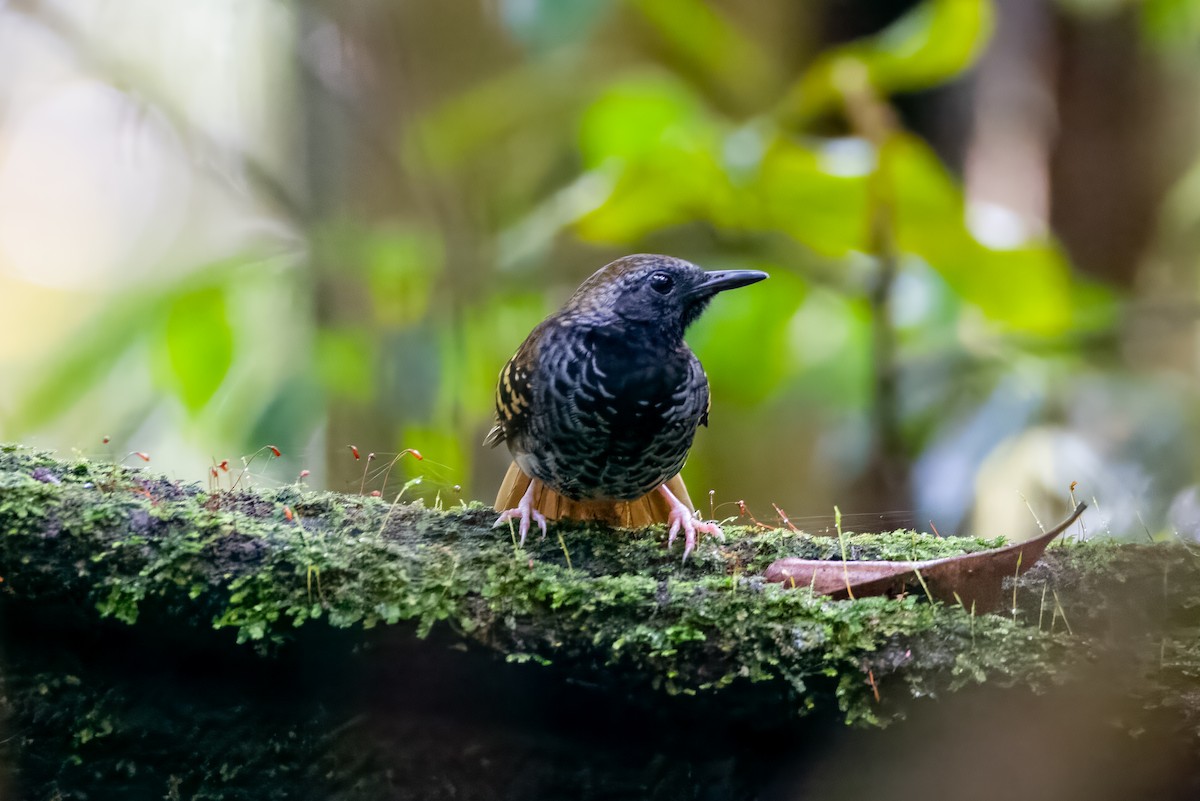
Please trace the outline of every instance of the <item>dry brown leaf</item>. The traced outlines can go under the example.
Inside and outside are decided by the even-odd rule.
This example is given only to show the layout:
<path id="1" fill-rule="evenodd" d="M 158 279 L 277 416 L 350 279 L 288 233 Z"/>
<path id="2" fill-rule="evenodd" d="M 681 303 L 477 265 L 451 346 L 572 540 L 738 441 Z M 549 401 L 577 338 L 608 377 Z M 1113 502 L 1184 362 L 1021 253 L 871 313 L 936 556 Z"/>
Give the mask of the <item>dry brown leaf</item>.
<path id="1" fill-rule="evenodd" d="M 1079 518 L 1087 505 L 1080 502 L 1068 518 L 1052 529 L 1034 539 L 987 551 L 939 559 L 913 562 L 885 561 L 838 561 L 786 558 L 775 561 L 766 570 L 766 580 L 794 587 L 810 586 L 814 592 L 838 598 L 900 595 L 907 587 L 923 585 L 934 599 L 950 602 L 960 601 L 966 606 L 985 611 L 997 608 L 1001 603 L 1003 578 L 1022 574 L 1040 559 L 1049 544 Z"/>

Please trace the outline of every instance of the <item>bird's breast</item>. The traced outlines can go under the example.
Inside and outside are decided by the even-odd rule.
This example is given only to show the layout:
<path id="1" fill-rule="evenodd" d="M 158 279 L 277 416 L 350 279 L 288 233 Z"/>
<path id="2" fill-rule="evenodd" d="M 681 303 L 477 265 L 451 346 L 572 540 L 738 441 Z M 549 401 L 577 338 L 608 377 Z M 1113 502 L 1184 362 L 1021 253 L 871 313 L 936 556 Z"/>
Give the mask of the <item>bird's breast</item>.
<path id="1" fill-rule="evenodd" d="M 527 432 L 508 441 L 521 468 L 570 499 L 630 499 L 642 496 L 680 471 L 708 401 L 707 382 L 696 358 L 684 345 L 672 346 L 659 342 L 593 334 L 549 337 L 539 347 L 539 363 L 531 380 Z"/>

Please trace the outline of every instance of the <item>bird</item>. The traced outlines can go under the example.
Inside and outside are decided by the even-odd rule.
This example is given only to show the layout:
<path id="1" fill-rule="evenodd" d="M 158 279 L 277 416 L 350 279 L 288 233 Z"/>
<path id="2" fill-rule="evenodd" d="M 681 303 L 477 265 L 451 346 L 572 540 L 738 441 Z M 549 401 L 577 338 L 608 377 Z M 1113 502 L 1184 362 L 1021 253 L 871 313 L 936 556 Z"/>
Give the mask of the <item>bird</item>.
<path id="1" fill-rule="evenodd" d="M 760 270 L 705 270 L 685 260 L 665 255 L 635 254 L 612 261 L 587 278 L 561 308 L 535 327 L 499 373 L 495 424 L 483 441 L 486 447 L 505 443 L 514 458 L 494 504 L 500 515 L 494 526 L 518 519 L 521 546 L 533 521 L 545 536 L 547 518 L 594 519 L 631 528 L 659 521 L 669 525 L 668 548 L 683 531 L 685 562 L 702 533 L 724 538 L 719 525 L 696 518 L 680 474 L 698 426 L 707 425 L 710 399 L 707 376 L 683 335 L 718 293 L 758 282 L 769 276 Z"/>

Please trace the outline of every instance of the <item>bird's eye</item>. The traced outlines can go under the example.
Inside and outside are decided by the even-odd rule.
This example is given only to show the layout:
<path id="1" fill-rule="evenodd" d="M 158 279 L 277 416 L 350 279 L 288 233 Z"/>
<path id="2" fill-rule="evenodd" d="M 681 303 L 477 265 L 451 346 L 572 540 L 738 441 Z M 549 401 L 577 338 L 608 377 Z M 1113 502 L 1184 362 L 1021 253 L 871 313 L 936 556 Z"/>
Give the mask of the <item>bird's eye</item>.
<path id="1" fill-rule="evenodd" d="M 655 272 L 649 278 L 649 284 L 652 289 L 661 294 L 668 294 L 674 287 L 674 279 L 668 274 L 661 272 Z"/>

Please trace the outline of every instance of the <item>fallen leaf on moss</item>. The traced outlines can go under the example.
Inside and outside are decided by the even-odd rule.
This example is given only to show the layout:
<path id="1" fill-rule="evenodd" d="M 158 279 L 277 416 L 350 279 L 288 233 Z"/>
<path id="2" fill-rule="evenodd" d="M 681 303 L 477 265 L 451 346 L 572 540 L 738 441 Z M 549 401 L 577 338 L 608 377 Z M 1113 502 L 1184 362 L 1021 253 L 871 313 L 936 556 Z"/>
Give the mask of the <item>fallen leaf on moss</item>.
<path id="1" fill-rule="evenodd" d="M 931 598 L 947 602 L 960 602 L 984 612 L 998 608 L 1001 602 L 1003 579 L 1024 573 L 1040 559 L 1049 544 L 1075 522 L 1087 506 L 1081 502 L 1063 522 L 1036 538 L 1004 547 L 981 552 L 932 560 L 910 562 L 894 561 L 839 561 L 786 558 L 775 561 L 766 570 L 766 581 L 783 583 L 791 587 L 808 586 L 815 592 L 839 599 L 873 596 L 897 596 L 910 587 L 923 587 Z"/>

